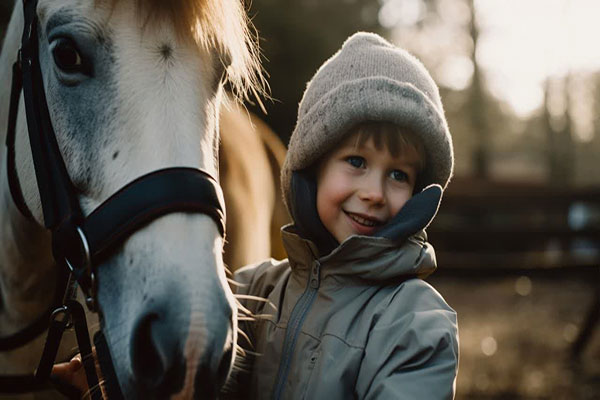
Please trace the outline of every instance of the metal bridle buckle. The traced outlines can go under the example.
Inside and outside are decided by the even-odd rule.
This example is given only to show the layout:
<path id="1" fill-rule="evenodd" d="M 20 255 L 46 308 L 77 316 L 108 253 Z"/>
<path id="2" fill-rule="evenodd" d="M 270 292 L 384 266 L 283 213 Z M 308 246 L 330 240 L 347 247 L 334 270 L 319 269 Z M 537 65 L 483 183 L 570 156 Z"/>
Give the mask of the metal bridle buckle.
<path id="1" fill-rule="evenodd" d="M 72 317 L 70 311 L 65 305 L 62 306 L 54 310 L 51 315 L 51 321 L 57 321 L 63 324 L 64 329 L 68 329 L 72 327 L 73 325 Z M 59 319 L 61 315 L 62 315 L 62 319 Z"/>
<path id="2" fill-rule="evenodd" d="M 76 267 L 65 257 L 65 261 L 67 266 L 78 282 L 79 282 L 85 273 L 90 283 L 89 287 L 80 286 L 85 294 L 86 296 L 85 302 L 90 311 L 96 311 L 96 307 L 97 281 L 94 273 L 92 269 L 91 257 L 89 244 L 85 235 L 81 228 L 77 225 L 76 230 L 79 236 L 80 242 L 84 257 L 84 262 L 82 266 L 78 268 Z"/>

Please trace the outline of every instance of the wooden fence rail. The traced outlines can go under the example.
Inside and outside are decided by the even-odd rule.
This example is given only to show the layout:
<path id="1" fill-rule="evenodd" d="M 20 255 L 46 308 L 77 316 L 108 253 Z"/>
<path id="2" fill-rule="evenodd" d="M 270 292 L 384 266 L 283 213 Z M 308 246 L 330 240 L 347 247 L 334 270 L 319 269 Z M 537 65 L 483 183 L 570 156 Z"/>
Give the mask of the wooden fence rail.
<path id="1" fill-rule="evenodd" d="M 553 188 L 531 185 L 458 180 L 451 183 L 446 193 L 437 217 L 428 230 L 429 238 L 445 268 L 520 269 L 579 267 L 600 267 L 600 188 L 584 189 Z"/>

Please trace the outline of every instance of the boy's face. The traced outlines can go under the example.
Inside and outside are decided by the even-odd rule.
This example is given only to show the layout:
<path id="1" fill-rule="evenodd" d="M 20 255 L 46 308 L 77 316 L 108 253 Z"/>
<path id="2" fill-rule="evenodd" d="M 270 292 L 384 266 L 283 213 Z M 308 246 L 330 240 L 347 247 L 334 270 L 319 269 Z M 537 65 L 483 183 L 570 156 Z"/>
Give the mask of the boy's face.
<path id="1" fill-rule="evenodd" d="M 415 149 L 408 149 L 395 158 L 385 148 L 378 150 L 375 146 L 372 139 L 368 139 L 361 147 L 356 145 L 357 133 L 348 137 L 340 146 L 329 153 L 319 166 L 317 177 L 317 210 L 320 218 L 326 228 L 340 243 L 353 234 L 371 235 L 392 218 L 412 196 L 416 178 L 419 157 Z"/>

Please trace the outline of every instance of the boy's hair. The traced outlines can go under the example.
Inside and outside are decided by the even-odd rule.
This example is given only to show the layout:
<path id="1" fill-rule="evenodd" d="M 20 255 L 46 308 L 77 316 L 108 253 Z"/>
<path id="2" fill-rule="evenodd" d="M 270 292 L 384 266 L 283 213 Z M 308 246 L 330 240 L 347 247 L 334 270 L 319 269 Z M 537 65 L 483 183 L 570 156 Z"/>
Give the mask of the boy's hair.
<path id="1" fill-rule="evenodd" d="M 424 146 L 418 136 L 408 129 L 404 129 L 393 123 L 377 121 L 366 121 L 356 125 L 348 132 L 348 136 L 357 134 L 355 147 L 363 147 L 371 138 L 376 149 L 380 151 L 386 149 L 392 157 L 396 158 L 407 152 L 414 151 L 418 156 L 417 175 L 426 168 L 426 155 Z"/>

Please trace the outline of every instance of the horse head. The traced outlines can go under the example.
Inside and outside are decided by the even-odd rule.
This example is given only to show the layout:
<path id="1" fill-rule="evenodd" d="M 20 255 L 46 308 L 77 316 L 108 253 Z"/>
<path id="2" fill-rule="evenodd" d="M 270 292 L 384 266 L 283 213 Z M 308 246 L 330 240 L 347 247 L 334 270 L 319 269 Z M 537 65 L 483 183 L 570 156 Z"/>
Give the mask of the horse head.
<path id="1" fill-rule="evenodd" d="M 234 0 L 76 0 L 39 0 L 37 8 L 40 64 L 46 101 L 59 149 L 83 213 L 88 215 L 123 186 L 152 171 L 179 166 L 199 168 L 216 177 L 218 172 L 218 118 L 223 81 L 227 78 L 240 93 L 261 87 L 257 53 L 241 3 Z M 231 369 L 235 352 L 237 323 L 235 301 L 229 289 L 222 260 L 223 238 L 216 223 L 205 214 L 177 212 L 153 220 L 126 238 L 96 266 L 97 298 L 102 325 L 119 385 L 125 398 L 214 396 Z M 32 286 L 52 293 L 56 267 L 39 264 L 40 260 L 50 260 L 48 238 L 43 228 L 44 219 L 29 142 L 23 100 L 19 107 L 14 149 L 16 174 L 25 204 L 36 222 L 32 224 L 16 214 L 14 205 L 7 204 L 13 215 L 2 220 L 3 229 L 13 232 L 34 232 L 27 235 L 15 234 L 3 262 L 4 275 L 18 279 L 17 266 L 29 266 L 28 281 L 43 280 Z M 9 28 L 2 56 L 3 62 L 17 54 L 18 38 L 23 29 L 23 12 L 17 3 Z M 4 284 L 5 305 L 20 302 L 19 293 L 9 297 L 10 288 Z M 37 247 L 42 253 L 29 251 Z"/>

